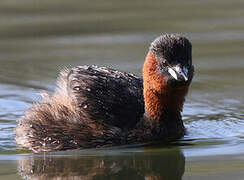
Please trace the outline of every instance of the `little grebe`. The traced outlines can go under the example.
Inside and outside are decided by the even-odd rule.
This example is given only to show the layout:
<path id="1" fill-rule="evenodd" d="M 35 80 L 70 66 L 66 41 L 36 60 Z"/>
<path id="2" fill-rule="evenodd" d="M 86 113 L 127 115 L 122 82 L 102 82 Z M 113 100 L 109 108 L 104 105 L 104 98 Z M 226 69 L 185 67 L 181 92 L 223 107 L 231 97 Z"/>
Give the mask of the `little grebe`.
<path id="1" fill-rule="evenodd" d="M 182 137 L 185 133 L 185 129 L 182 120 L 181 113 L 186 95 L 193 76 L 194 69 L 192 63 L 192 46 L 188 39 L 179 35 L 168 34 L 161 35 L 152 42 L 143 67 L 143 79 L 130 74 L 103 67 L 91 66 L 80 66 L 61 72 L 58 82 L 58 86 L 55 92 L 51 95 L 47 94 L 43 95 L 43 100 L 35 104 L 26 112 L 24 117 L 19 120 L 16 130 L 16 140 L 19 145 L 27 148 L 35 152 L 40 152 L 84 148 L 100 147 L 125 144 L 146 142 L 154 140 L 160 140 L 167 141 L 173 139 Z"/>

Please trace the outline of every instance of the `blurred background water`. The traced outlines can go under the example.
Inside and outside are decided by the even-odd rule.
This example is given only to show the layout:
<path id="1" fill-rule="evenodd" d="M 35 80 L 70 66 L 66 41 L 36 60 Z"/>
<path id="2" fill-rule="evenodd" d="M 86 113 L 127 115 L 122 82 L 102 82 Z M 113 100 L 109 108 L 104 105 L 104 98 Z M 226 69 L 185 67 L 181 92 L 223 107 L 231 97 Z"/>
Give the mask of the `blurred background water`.
<path id="1" fill-rule="evenodd" d="M 147 1 L 139 0 L 129 1 L 95 0 L 91 1 L 83 0 L 48 0 L 0 0 L 0 179 L 52 179 L 144 179 L 148 180 L 169 179 L 244 179 L 244 63 L 243 59 L 244 55 L 244 0 L 213 0 L 197 1 L 193 0 Z M 193 61 L 195 65 L 195 76 L 183 112 L 183 118 L 189 133 L 180 141 L 167 146 L 156 145 L 111 148 L 109 149 L 60 152 L 43 155 L 24 154 L 17 150 L 14 138 L 14 130 L 16 122 L 33 102 L 40 100 L 39 92 L 43 90 L 54 91 L 56 78 L 59 71 L 65 67 L 72 67 L 77 65 L 94 64 L 111 67 L 122 71 L 131 72 L 140 76 L 143 62 L 151 41 L 161 33 L 180 33 L 188 37 L 193 45 Z"/>

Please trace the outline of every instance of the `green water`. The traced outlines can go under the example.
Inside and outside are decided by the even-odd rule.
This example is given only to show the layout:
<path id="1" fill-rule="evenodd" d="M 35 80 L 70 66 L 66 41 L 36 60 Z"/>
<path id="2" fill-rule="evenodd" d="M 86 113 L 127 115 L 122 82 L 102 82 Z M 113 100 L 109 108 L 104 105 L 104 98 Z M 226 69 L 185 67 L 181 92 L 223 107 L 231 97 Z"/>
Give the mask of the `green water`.
<path id="1" fill-rule="evenodd" d="M 133 1 L 114 1 L 108 0 L 80 1 L 72 0 L 68 1 L 60 0 L 1 0 L 0 5 L 0 179 L 109 179 L 136 179 L 157 180 L 161 179 L 178 180 L 186 180 L 197 179 L 202 180 L 219 179 L 223 180 L 236 179 L 244 180 L 244 60 L 244 0 L 212 0 L 198 1 L 194 0 L 148 1 L 137 0 Z M 57 73 L 65 67 L 72 67 L 77 65 L 94 64 L 101 66 L 106 66 L 140 75 L 143 62 L 151 41 L 161 33 L 181 33 L 188 37 L 193 45 L 193 60 L 195 67 L 195 76 L 184 107 L 183 116 L 188 133 L 183 139 L 166 146 L 161 144 L 116 147 L 108 149 L 102 149 L 60 152 L 36 155 L 17 150 L 14 138 L 14 129 L 16 125 L 16 121 L 33 102 L 40 100 L 39 92 L 43 90 L 54 91 Z"/>

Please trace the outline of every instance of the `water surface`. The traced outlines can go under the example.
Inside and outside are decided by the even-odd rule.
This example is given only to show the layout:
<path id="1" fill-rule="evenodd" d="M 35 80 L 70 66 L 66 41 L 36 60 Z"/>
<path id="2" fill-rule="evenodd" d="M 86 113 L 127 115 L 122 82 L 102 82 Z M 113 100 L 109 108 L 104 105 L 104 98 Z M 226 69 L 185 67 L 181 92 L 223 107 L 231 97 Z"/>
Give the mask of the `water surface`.
<path id="1" fill-rule="evenodd" d="M 183 4 L 181 0 L 163 1 L 122 1 L 118 2 L 110 1 L 82 1 L 44 0 L 40 1 L 24 0 L 20 1 L 12 0 L 2 0 L 0 4 L 0 146 L 0 179 L 9 179 L 33 178 L 42 179 L 127 179 L 168 179 L 172 180 L 185 179 L 244 179 L 244 92 L 244 50 L 244 2 L 240 0 L 229 1 L 225 0 L 202 1 L 186 0 Z M 193 59 L 195 67 L 195 76 L 183 112 L 184 122 L 189 133 L 181 140 L 168 145 L 156 144 L 117 147 L 108 149 L 72 151 L 35 155 L 17 150 L 14 138 L 14 130 L 16 122 L 33 102 L 40 100 L 39 92 L 45 90 L 54 91 L 56 78 L 60 70 L 78 65 L 95 64 L 134 73 L 140 76 L 144 59 L 151 41 L 161 33 L 165 32 L 176 33 L 182 33 L 190 39 L 193 45 Z"/>

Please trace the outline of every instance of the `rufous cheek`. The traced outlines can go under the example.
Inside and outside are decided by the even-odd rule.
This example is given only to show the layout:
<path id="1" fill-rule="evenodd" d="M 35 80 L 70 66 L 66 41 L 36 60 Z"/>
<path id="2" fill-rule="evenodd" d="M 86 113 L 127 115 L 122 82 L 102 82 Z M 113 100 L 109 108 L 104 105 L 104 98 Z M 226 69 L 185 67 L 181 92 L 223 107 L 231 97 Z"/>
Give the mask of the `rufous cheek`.
<path id="1" fill-rule="evenodd" d="M 143 68 L 143 84 L 145 89 L 149 88 L 154 90 L 160 93 L 163 93 L 160 91 L 164 90 L 163 85 L 164 87 L 167 83 L 166 79 L 158 72 L 158 65 L 159 65 L 157 60 L 154 55 L 150 52 L 147 55 Z"/>

